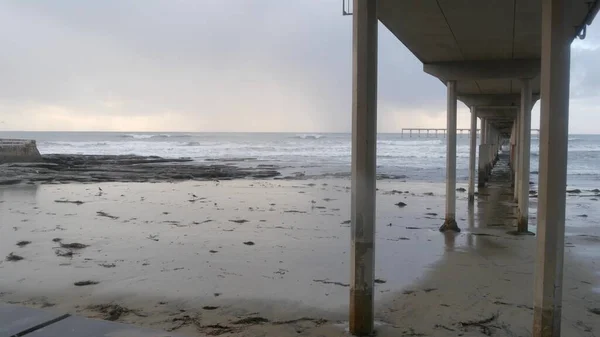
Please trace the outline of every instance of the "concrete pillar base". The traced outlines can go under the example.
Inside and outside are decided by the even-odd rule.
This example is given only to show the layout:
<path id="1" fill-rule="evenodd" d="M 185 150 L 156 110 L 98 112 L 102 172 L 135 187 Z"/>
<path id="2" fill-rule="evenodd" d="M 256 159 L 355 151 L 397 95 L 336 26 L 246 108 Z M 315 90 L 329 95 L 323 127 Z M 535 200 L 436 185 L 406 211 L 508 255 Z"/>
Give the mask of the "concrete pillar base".
<path id="1" fill-rule="evenodd" d="M 520 232 L 528 232 L 528 216 L 526 215 L 521 215 L 519 216 L 518 225 L 518 229 L 516 229 Z"/>
<path id="2" fill-rule="evenodd" d="M 351 289 L 350 304 L 350 331 L 356 336 L 372 336 L 374 326 L 373 313 L 371 309 L 374 300 L 372 292 L 360 290 Z M 365 308 L 365 310 L 361 309 Z"/>
<path id="3" fill-rule="evenodd" d="M 439 229 L 440 232 L 452 231 L 459 232 L 461 231 L 456 222 L 455 219 L 451 218 L 447 218 L 444 223 Z"/>
<path id="4" fill-rule="evenodd" d="M 539 307 L 534 307 L 534 315 L 533 332 L 532 336 L 541 336 L 556 337 L 560 336 L 561 326 L 561 316 L 562 306 L 559 306 L 552 309 L 543 309 Z"/>
<path id="5" fill-rule="evenodd" d="M 478 187 L 481 188 L 485 187 L 486 179 L 486 174 L 485 170 L 481 170 L 481 168 L 478 172 Z"/>

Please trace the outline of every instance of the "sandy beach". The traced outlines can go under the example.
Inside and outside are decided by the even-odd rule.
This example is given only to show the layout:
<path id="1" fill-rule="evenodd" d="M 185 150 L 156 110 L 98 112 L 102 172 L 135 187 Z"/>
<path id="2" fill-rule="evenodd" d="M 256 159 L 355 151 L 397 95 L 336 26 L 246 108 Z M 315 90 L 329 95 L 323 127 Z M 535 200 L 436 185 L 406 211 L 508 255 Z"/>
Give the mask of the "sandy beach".
<path id="1" fill-rule="evenodd" d="M 350 186 L 348 179 L 321 179 L 317 180 L 244 180 L 166 183 L 120 183 L 7 186 L 0 188 L 0 301 L 141 325 L 189 336 L 221 335 L 244 336 L 346 336 L 348 299 Z M 467 207 L 467 194 L 458 192 L 458 215 L 461 234 L 439 234 L 444 209 L 443 184 L 382 180 L 378 182 L 377 210 L 376 295 L 377 329 L 380 336 L 529 336 L 531 331 L 533 266 L 536 244 L 534 236 L 509 236 L 516 220 L 508 190 L 493 186 L 480 193 L 474 210 Z M 583 191 L 568 196 L 563 329 L 564 336 L 596 336 L 600 331 L 600 264 L 600 209 L 595 191 Z M 535 199 L 531 199 L 532 219 L 535 223 Z M 11 262 L 10 254 L 24 258 Z"/>

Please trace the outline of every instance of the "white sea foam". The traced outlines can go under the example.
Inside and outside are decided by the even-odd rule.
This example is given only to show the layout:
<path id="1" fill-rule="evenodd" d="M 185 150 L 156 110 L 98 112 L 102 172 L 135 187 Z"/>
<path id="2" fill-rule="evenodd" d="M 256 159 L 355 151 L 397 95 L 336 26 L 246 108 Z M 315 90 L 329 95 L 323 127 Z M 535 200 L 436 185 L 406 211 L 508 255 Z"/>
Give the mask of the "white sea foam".
<path id="1" fill-rule="evenodd" d="M 320 134 L 316 133 L 284 134 L 200 133 L 196 134 L 174 133 L 33 133 L 21 135 L 8 134 L 6 138 L 37 138 L 40 153 L 89 154 L 116 155 L 131 154 L 148 156 L 153 155 L 170 158 L 189 157 L 203 163 L 218 161 L 237 161 L 239 165 L 254 165 L 258 162 L 274 163 L 286 167 L 293 172 L 298 171 L 313 170 L 317 172 L 346 173 L 350 170 L 351 152 L 351 138 L 349 134 Z M 436 181 L 443 180 L 446 161 L 446 138 L 403 137 L 399 135 L 385 134 L 379 135 L 377 144 L 378 170 L 383 173 L 398 175 L 407 175 L 411 180 L 415 178 Z M 594 172 L 600 159 L 600 136 L 577 135 L 569 137 L 573 140 L 569 143 L 569 171 L 574 174 Z M 469 140 L 467 136 L 458 136 L 457 155 L 457 175 L 459 180 L 468 177 Z M 538 152 L 538 139 L 532 139 L 531 151 L 532 157 L 531 167 L 533 171 L 537 170 Z M 238 158 L 256 158 L 250 161 L 242 161 Z M 600 172 L 597 176 L 600 181 Z"/>
<path id="2" fill-rule="evenodd" d="M 295 136 L 297 137 L 295 138 L 306 139 L 320 139 L 325 137 L 324 135 L 320 134 L 300 134 Z"/>

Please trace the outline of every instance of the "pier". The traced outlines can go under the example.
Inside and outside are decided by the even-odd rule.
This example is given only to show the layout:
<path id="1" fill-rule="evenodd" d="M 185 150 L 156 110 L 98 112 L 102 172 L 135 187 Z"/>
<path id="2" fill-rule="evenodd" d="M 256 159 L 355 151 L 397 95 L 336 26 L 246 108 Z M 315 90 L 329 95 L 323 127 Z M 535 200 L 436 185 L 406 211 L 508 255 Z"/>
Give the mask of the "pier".
<path id="1" fill-rule="evenodd" d="M 343 15 L 353 15 L 352 118 L 351 264 L 349 321 L 351 334 L 363 336 L 370 335 L 374 332 L 375 210 L 378 58 L 378 29 L 380 21 L 423 65 L 423 71 L 439 79 L 447 87 L 446 104 L 447 117 L 446 138 L 446 205 L 445 218 L 439 230 L 443 232 L 458 232 L 463 225 L 456 219 L 456 183 L 457 105 L 460 100 L 471 112 L 470 134 L 476 134 L 479 121 L 480 139 L 478 146 L 476 137 L 471 137 L 469 165 L 469 203 L 475 203 L 475 176 L 480 188 L 486 188 L 498 159 L 500 144 L 511 141 L 509 163 L 513 198 L 517 209 L 517 235 L 528 235 L 531 125 L 531 108 L 540 99 L 539 194 L 537 212 L 537 256 L 535 260 L 535 279 L 531 286 L 534 296 L 531 334 L 535 337 L 561 337 L 561 313 L 562 303 L 569 103 L 570 57 L 572 40 L 586 37 L 586 27 L 591 24 L 600 9 L 600 1 L 568 0 L 530 0 L 493 2 L 471 0 L 459 2 L 432 0 L 342 0 Z"/>
<path id="2" fill-rule="evenodd" d="M 433 137 L 438 137 L 438 135 L 445 137 L 448 129 L 440 128 L 402 128 L 401 133 L 403 137 L 406 133 L 411 139 L 414 133 L 417 137 L 421 137 L 422 133 L 426 138 Z M 456 133 L 460 135 L 464 134 L 471 135 L 471 129 L 458 128 Z M 479 134 L 480 129 L 476 129 L 476 134 Z"/>
<path id="3" fill-rule="evenodd" d="M 408 134 L 409 138 L 413 138 L 413 132 L 417 137 L 421 137 L 422 135 L 427 138 L 432 137 L 436 137 L 440 136 L 445 137 L 447 133 L 447 129 L 443 128 L 402 128 L 401 133 L 402 137 Z M 456 131 L 458 135 L 466 135 L 471 136 L 471 129 L 461 128 L 457 128 Z M 536 134 L 539 135 L 539 129 L 531 129 L 532 134 Z M 476 129 L 476 134 L 479 135 L 480 133 L 480 129 Z"/>

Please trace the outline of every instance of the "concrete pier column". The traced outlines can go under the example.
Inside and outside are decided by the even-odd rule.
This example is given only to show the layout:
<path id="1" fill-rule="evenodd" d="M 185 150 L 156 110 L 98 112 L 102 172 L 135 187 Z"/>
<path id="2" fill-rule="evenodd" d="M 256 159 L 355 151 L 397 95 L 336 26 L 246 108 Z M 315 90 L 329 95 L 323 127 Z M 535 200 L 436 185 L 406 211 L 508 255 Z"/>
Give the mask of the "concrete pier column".
<path id="1" fill-rule="evenodd" d="M 476 106 L 471 106 L 471 113 L 470 146 L 469 169 L 469 175 L 468 198 L 468 202 L 473 204 L 474 200 L 474 189 L 476 170 L 476 157 L 477 135 L 477 110 Z"/>
<path id="2" fill-rule="evenodd" d="M 489 144 L 491 145 L 488 160 L 488 177 L 491 176 L 491 172 L 493 167 L 495 163 L 496 151 L 496 131 L 494 127 L 489 124 L 490 131 L 489 134 L 489 140 L 490 138 Z"/>
<path id="3" fill-rule="evenodd" d="M 444 224 L 440 227 L 440 231 L 452 230 L 459 232 L 460 230 L 456 222 L 456 161 L 457 139 L 457 102 L 456 81 L 447 81 L 447 146 L 446 169 L 446 205 L 445 220 Z"/>
<path id="4" fill-rule="evenodd" d="M 533 337 L 561 337 L 561 318 L 562 304 L 565 216 L 569 107 L 570 61 L 570 47 L 573 31 L 569 18 L 570 8 L 573 2 L 566 0 L 543 0 L 542 4 L 541 71 L 541 86 L 539 180 L 537 229 L 537 249 L 534 282 L 534 308 Z"/>
<path id="5" fill-rule="evenodd" d="M 501 145 L 500 143 L 501 139 L 499 130 L 497 129 L 495 129 L 495 139 L 494 137 L 495 145 L 494 161 L 494 165 L 496 164 L 499 159 L 500 145 Z"/>
<path id="6" fill-rule="evenodd" d="M 486 177 L 486 162 L 487 154 L 486 156 L 487 150 L 487 135 L 486 120 L 482 118 L 480 121 L 481 129 L 479 150 L 478 171 L 478 187 L 485 187 Z"/>
<path id="7" fill-rule="evenodd" d="M 520 147 L 521 143 L 520 136 L 520 115 L 523 113 L 519 110 L 515 122 L 516 135 L 515 144 L 515 148 L 516 152 L 515 155 L 514 180 L 513 197 L 515 202 L 518 202 L 518 195 L 520 190 L 519 183 L 520 177 L 519 179 L 520 171 L 520 153 L 521 155 Z"/>
<path id="8" fill-rule="evenodd" d="M 516 123 L 513 123 L 511 131 L 511 135 L 509 143 L 510 145 L 510 163 L 509 161 L 510 166 L 511 178 L 512 186 L 515 187 L 514 183 L 515 171 L 515 161 L 516 149 L 515 145 L 516 137 Z"/>
<path id="9" fill-rule="evenodd" d="M 376 203 L 376 153 L 377 113 L 377 67 L 378 33 L 377 0 L 353 0 L 353 71 L 352 110 L 351 211 L 351 266 L 349 322 L 350 333 L 360 336 L 369 335 L 374 331 L 374 298 L 373 294 L 375 250 L 374 243 Z"/>
<path id="10" fill-rule="evenodd" d="M 519 179 L 521 180 L 519 188 L 519 194 L 518 198 L 519 206 L 518 227 L 517 231 L 520 233 L 528 233 L 528 220 L 529 198 L 530 159 L 531 127 L 531 119 L 532 97 L 531 82 L 528 78 L 521 81 L 521 116 L 520 114 L 521 132 L 520 137 L 522 141 L 521 155 L 520 160 L 520 169 Z"/>
<path id="11" fill-rule="evenodd" d="M 491 135 L 492 131 L 489 123 L 486 120 L 486 144 L 488 145 L 486 153 L 485 162 L 486 162 L 485 171 L 485 178 L 488 182 L 488 178 L 490 169 L 489 167 L 491 154 L 492 150 Z"/>

